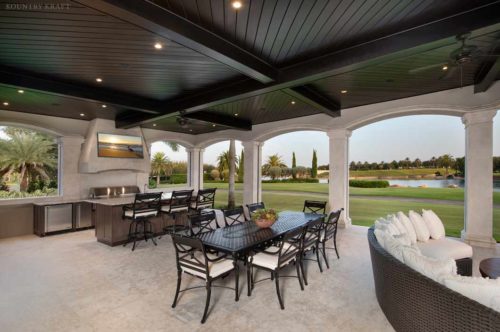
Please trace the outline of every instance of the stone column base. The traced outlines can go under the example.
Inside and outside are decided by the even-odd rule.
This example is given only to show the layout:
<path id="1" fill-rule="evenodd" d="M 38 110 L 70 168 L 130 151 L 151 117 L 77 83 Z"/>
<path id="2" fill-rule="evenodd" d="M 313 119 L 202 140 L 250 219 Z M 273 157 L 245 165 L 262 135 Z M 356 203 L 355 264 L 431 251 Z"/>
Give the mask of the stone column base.
<path id="1" fill-rule="evenodd" d="M 341 217 L 339 221 L 339 227 L 342 228 L 348 228 L 352 225 L 352 221 L 350 217 Z"/>
<path id="2" fill-rule="evenodd" d="M 475 246 L 489 248 L 495 248 L 497 244 L 496 240 L 492 237 L 483 236 L 471 235 L 467 234 L 466 230 L 462 230 L 461 233 L 461 239 L 466 243 L 472 246 Z"/>

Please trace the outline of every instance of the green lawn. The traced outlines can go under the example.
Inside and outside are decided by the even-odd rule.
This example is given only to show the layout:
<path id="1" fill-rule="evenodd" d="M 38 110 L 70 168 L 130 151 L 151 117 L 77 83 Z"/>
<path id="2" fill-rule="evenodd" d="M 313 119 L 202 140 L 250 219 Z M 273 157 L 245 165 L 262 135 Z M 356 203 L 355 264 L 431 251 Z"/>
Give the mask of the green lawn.
<path id="1" fill-rule="evenodd" d="M 464 201 L 464 190 L 459 188 L 356 188 L 350 187 L 350 194 L 359 196 L 382 196 L 393 197 L 416 198 L 434 199 Z M 263 191 L 279 191 L 302 192 L 328 194 L 328 184 L 308 183 L 263 183 L 262 186 Z M 227 189 L 228 183 L 207 183 L 204 187 L 215 187 L 221 189 Z M 494 204 L 500 204 L 500 192 L 493 192 Z M 237 183 L 235 187 L 237 191 L 243 189 L 243 183 Z"/>
<path id="2" fill-rule="evenodd" d="M 447 235 L 452 236 L 459 237 L 460 233 L 463 228 L 464 212 L 463 206 L 400 201 L 396 200 L 373 200 L 357 197 L 350 197 L 350 214 L 353 224 L 368 226 L 372 225 L 377 218 L 385 216 L 388 214 L 402 211 L 406 213 L 410 210 L 432 209 L 439 215 L 445 225 Z M 273 207 L 280 210 L 302 210 L 304 199 L 325 200 L 325 196 L 310 193 L 296 196 L 269 192 L 263 192 L 263 200 L 267 206 Z M 500 209 L 494 209 L 494 236 L 497 241 L 500 241 Z M 227 191 L 221 189 L 216 196 L 216 207 L 222 207 L 227 204 Z M 236 192 L 236 205 L 242 205 L 242 192 Z"/>

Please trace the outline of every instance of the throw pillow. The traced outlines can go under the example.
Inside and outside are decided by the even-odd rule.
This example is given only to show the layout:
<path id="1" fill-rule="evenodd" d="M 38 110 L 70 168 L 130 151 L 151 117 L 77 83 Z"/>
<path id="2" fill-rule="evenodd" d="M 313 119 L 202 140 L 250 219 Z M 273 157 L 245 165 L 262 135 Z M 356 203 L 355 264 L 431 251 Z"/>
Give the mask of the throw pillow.
<path id="1" fill-rule="evenodd" d="M 445 237 L 445 229 L 443 224 L 439 217 L 431 210 L 424 210 L 423 208 L 422 212 L 423 210 L 422 216 L 430 233 L 430 236 L 434 239 L 439 239 Z"/>
<path id="2" fill-rule="evenodd" d="M 402 245 L 407 246 L 411 246 L 411 240 L 409 236 L 405 233 L 402 233 L 398 235 L 394 235 L 393 238 L 400 242 Z"/>
<path id="3" fill-rule="evenodd" d="M 400 233 L 407 233 L 407 231 L 405 227 L 403 225 L 395 215 L 389 215 L 387 218 L 392 224 L 396 226 Z"/>
<path id="4" fill-rule="evenodd" d="M 413 269 L 430 278 L 438 282 L 442 283 L 445 278 L 456 275 L 457 271 L 456 262 L 452 259 L 440 260 L 425 256 L 414 250 L 404 250 L 403 255 L 404 263 Z"/>
<path id="5" fill-rule="evenodd" d="M 444 279 L 444 285 L 449 288 L 459 293 L 495 310 L 498 310 L 497 303 L 498 305 L 497 298 L 500 297 L 500 279 L 492 279 L 477 277 L 454 276 L 454 277 Z"/>
<path id="6" fill-rule="evenodd" d="M 415 230 L 417 236 L 417 240 L 422 242 L 426 242 L 430 239 L 430 234 L 428 229 L 421 215 L 413 211 L 409 211 L 409 217 L 412 223 Z"/>
<path id="7" fill-rule="evenodd" d="M 417 242 L 417 236 L 414 228 L 411 221 L 410 220 L 403 212 L 399 212 L 398 211 L 397 216 L 398 219 L 405 228 L 406 232 L 409 236 L 413 245 Z"/>

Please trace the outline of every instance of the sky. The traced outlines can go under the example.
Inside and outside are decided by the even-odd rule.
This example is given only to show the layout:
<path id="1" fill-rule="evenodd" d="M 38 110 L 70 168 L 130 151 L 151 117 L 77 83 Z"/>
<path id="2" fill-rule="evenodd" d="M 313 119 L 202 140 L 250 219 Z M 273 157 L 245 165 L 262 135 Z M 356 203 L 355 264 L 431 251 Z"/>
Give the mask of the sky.
<path id="1" fill-rule="evenodd" d="M 425 160 L 445 154 L 450 154 L 455 157 L 462 157 L 465 153 L 465 133 L 464 126 L 459 117 L 432 115 L 421 115 L 419 116 L 407 116 L 378 122 L 353 131 L 350 141 L 350 161 L 373 162 L 400 160 L 408 157 L 412 160 L 418 158 Z M 325 132 L 301 131 L 278 136 L 266 141 L 263 147 L 263 161 L 269 156 L 276 153 L 281 156 L 287 165 L 291 166 L 292 153 L 296 152 L 297 166 L 310 166 L 312 157 L 313 149 L 317 149 L 318 165 L 328 164 L 328 138 Z M 204 163 L 216 164 L 217 156 L 229 147 L 229 141 L 213 144 L 204 150 Z M 187 155 L 184 149 L 174 154 L 164 143 L 153 143 L 152 152 L 165 151 L 172 161 L 187 160 Z M 494 156 L 500 156 L 500 114 L 494 118 Z M 242 148 L 241 143 L 236 141 L 236 149 L 238 156 Z"/>

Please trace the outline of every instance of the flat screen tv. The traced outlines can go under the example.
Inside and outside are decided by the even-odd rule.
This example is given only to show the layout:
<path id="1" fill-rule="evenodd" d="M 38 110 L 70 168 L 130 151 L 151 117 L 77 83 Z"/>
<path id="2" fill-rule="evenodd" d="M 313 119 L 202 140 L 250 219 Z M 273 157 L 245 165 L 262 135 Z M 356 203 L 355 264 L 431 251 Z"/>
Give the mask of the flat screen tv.
<path id="1" fill-rule="evenodd" d="M 126 158 L 144 158 L 143 149 L 142 138 L 139 136 L 117 135 L 111 134 L 98 133 L 98 156 L 101 157 Z"/>

